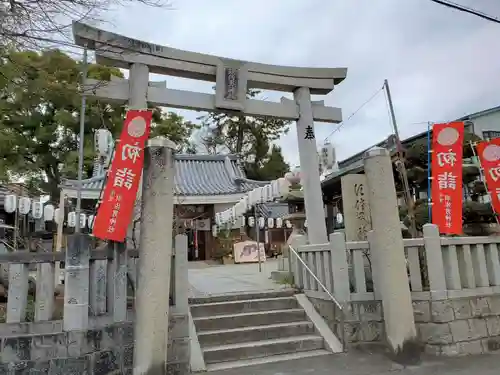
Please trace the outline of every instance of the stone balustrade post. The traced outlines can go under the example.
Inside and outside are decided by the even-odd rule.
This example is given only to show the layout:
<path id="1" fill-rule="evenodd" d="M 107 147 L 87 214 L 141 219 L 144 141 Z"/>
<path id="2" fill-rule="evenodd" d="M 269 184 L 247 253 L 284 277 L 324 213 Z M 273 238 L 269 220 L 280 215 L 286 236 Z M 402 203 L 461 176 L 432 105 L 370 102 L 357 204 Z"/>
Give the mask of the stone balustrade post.
<path id="1" fill-rule="evenodd" d="M 441 242 L 439 230 L 437 226 L 433 224 L 425 224 L 423 227 L 424 243 L 430 289 L 432 299 L 442 299 L 447 297 L 447 291 L 443 254 L 441 248 Z"/>

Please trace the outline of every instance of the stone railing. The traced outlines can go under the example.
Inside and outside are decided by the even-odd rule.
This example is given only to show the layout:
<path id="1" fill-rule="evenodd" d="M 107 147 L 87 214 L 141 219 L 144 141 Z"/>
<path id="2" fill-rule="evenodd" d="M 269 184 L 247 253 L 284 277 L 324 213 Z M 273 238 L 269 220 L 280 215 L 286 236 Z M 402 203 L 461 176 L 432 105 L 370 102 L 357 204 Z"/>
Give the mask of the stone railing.
<path id="1" fill-rule="evenodd" d="M 135 286 L 137 282 L 137 262 L 140 250 L 119 249 L 117 245 L 98 250 L 90 249 L 90 239 L 85 236 L 81 249 L 89 255 L 88 268 L 82 267 L 74 275 L 68 266 L 64 285 L 56 286 L 59 276 L 55 274 L 55 263 L 62 261 L 69 262 L 65 252 L 48 253 L 14 252 L 0 255 L 0 264 L 7 269 L 9 282 L 7 302 L 2 311 L 0 330 L 0 373 L 18 370 L 28 372 L 52 373 L 125 374 L 132 373 L 134 334 L 133 324 L 134 318 L 133 302 Z M 187 242 L 184 235 L 177 235 L 175 242 L 175 249 L 172 262 L 171 305 L 168 363 L 173 374 L 185 374 L 189 369 L 189 345 L 187 287 Z M 71 312 L 74 305 L 87 305 L 89 319 L 82 324 L 82 329 L 67 329 L 74 325 L 75 316 Z M 169 298 L 169 293 L 160 289 L 157 293 L 165 293 L 164 298 Z M 73 242 L 70 238 L 68 247 L 71 254 Z M 78 301 L 71 300 L 75 295 L 80 297 Z"/>
<path id="2" fill-rule="evenodd" d="M 493 351 L 500 349 L 500 237 L 440 237 L 436 226 L 427 223 L 424 227 L 424 237 L 404 240 L 409 289 L 413 300 L 414 316 L 420 338 L 428 352 L 446 355 L 478 353 Z M 335 233 L 330 236 L 330 244 L 301 246 L 296 250 L 302 258 L 341 303 L 346 305 L 347 341 L 353 342 L 382 341 L 384 329 L 383 312 L 380 295 L 377 290 L 377 274 L 372 274 L 370 249 L 372 233 L 368 234 L 368 241 L 346 242 L 342 233 Z M 292 264 L 295 285 L 304 290 L 318 310 L 338 333 L 339 324 L 335 319 L 334 307 L 313 280 Z"/>

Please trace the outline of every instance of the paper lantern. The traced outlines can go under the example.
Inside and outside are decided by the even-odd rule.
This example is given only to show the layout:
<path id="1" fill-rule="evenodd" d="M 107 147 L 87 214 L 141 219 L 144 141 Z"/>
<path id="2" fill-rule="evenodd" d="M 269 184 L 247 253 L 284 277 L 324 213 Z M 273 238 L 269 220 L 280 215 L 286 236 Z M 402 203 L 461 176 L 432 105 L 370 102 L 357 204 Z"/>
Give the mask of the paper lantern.
<path id="1" fill-rule="evenodd" d="M 54 220 L 56 224 L 58 224 L 62 223 L 62 217 L 61 219 L 62 213 L 62 212 L 60 208 L 56 208 L 54 212 Z"/>
<path id="2" fill-rule="evenodd" d="M 337 213 L 336 218 L 336 222 L 340 224 L 344 223 L 343 222 L 343 217 L 342 213 L 338 212 L 340 213 Z"/>
<path id="3" fill-rule="evenodd" d="M 260 228 L 264 228 L 265 224 L 265 220 L 264 217 L 259 217 L 258 223 Z"/>
<path id="4" fill-rule="evenodd" d="M 255 218 L 253 217 L 248 217 L 248 223 L 249 227 L 253 227 L 255 223 Z"/>
<path id="5" fill-rule="evenodd" d="M 265 192 L 265 197 L 267 202 L 272 202 L 274 200 L 272 186 L 273 185 L 269 184 L 264 187 Z"/>
<path id="6" fill-rule="evenodd" d="M 304 227 L 307 228 L 308 224 L 306 219 L 304 222 Z"/>
<path id="7" fill-rule="evenodd" d="M 276 226 L 277 228 L 281 228 L 283 224 L 283 222 L 282 218 L 276 218 Z"/>
<path id="8" fill-rule="evenodd" d="M 291 222 L 288 220 L 285 221 L 287 228 L 291 228 L 292 226 Z"/>
<path id="9" fill-rule="evenodd" d="M 113 143 L 112 136 L 111 132 L 107 129 L 96 129 L 94 135 L 94 139 L 95 149 L 96 153 L 100 156 L 106 156 L 110 152 Z"/>
<path id="10" fill-rule="evenodd" d="M 254 189 L 248 193 L 249 198 L 249 204 L 250 206 L 254 206 L 257 202 L 257 194 L 255 189 Z"/>
<path id="11" fill-rule="evenodd" d="M 4 199 L 4 208 L 5 212 L 10 213 L 12 213 L 16 211 L 17 207 L 17 197 L 14 195 L 12 194 L 8 194 L 10 195 L 6 195 Z"/>
<path id="12" fill-rule="evenodd" d="M 68 215 L 68 219 L 67 217 L 68 222 L 68 226 L 74 228 L 76 225 L 76 212 L 69 212 Z"/>
<path id="13" fill-rule="evenodd" d="M 266 184 L 265 186 L 261 187 L 261 195 L 262 193 L 261 201 L 262 203 L 267 202 L 269 201 L 268 197 L 268 193 L 267 186 Z"/>
<path id="14" fill-rule="evenodd" d="M 213 237 L 217 237 L 217 225 L 213 225 L 212 228 L 212 233 Z"/>
<path id="15" fill-rule="evenodd" d="M 246 223 L 246 218 L 245 216 L 241 216 L 240 220 L 241 226 L 241 227 L 245 227 Z"/>
<path id="16" fill-rule="evenodd" d="M 319 153 L 320 161 L 324 169 L 332 169 L 335 164 L 336 160 L 335 150 L 334 146 L 330 143 L 326 142 L 321 148 Z"/>
<path id="17" fill-rule="evenodd" d="M 274 219 L 272 218 L 268 218 L 267 220 L 267 224 L 268 228 L 273 228 L 274 226 Z"/>
<path id="18" fill-rule="evenodd" d="M 247 210 L 248 212 L 249 206 L 249 199 L 248 195 L 244 197 L 243 196 L 242 200 L 241 200 L 244 208 L 245 214 Z"/>
<path id="19" fill-rule="evenodd" d="M 21 197 L 19 200 L 19 213 L 23 215 L 25 215 L 29 213 L 31 208 L 31 199 L 27 197 Z"/>
<path id="20" fill-rule="evenodd" d="M 44 207 L 43 212 L 44 221 L 50 221 L 54 220 L 54 206 L 50 204 L 49 204 Z"/>
<path id="21" fill-rule="evenodd" d="M 278 180 L 273 180 L 270 185 L 271 185 L 271 194 L 274 200 L 275 199 L 280 197 L 279 182 Z"/>
<path id="22" fill-rule="evenodd" d="M 94 222 L 95 216 L 93 215 L 89 215 L 88 220 L 88 227 L 91 229 L 93 229 Z"/>
<path id="23" fill-rule="evenodd" d="M 263 186 L 259 186 L 257 189 L 257 202 L 260 203 L 264 203 L 265 201 L 265 191 Z"/>
<path id="24" fill-rule="evenodd" d="M 35 202 L 33 202 L 32 213 L 33 218 L 36 219 L 41 219 L 43 215 L 43 205 L 41 202 L 37 201 Z"/>
<path id="25" fill-rule="evenodd" d="M 86 214 L 82 213 L 80 215 L 80 228 L 85 228 L 87 220 L 87 218 Z"/>

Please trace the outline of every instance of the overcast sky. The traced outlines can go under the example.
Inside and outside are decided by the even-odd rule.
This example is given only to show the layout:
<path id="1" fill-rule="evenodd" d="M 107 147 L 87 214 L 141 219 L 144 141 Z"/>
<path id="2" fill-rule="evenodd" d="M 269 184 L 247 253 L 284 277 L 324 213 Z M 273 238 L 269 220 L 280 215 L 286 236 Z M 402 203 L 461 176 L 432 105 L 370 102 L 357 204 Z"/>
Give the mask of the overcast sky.
<path id="1" fill-rule="evenodd" d="M 348 67 L 347 79 L 324 99 L 326 104 L 342 108 L 345 120 L 381 87 L 385 78 L 389 80 L 397 118 L 402 137 L 407 137 L 425 130 L 427 121 L 448 121 L 470 113 L 500 105 L 500 25 L 423 0 L 172 0 L 172 9 L 153 9 L 142 6 L 122 8 L 109 15 L 112 23 L 101 27 L 139 39 L 176 48 L 244 60 L 283 65 L 321 67 Z M 392 132 L 384 96 L 382 91 L 330 138 L 341 160 L 387 137 Z M 459 3 L 479 10 L 500 18 L 500 0 L 454 0 Z M 293 125 L 292 131 L 280 140 L 287 160 L 293 165 L 298 164 L 296 133 Z M 165 77 L 170 88 L 187 89 L 211 93 L 212 84 Z M 319 143 L 333 131 L 337 125 L 316 123 L 316 137 Z M 193 120 L 200 115 L 195 112 L 181 111 L 186 118 Z M 278 100 L 282 93 L 265 94 L 274 100 Z"/>

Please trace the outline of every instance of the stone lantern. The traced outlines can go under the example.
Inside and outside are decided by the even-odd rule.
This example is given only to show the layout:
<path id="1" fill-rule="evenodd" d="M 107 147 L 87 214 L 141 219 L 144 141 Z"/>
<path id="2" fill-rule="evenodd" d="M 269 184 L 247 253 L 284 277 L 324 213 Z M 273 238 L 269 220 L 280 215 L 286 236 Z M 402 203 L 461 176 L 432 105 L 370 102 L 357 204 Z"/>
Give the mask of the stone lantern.
<path id="1" fill-rule="evenodd" d="M 272 278 L 276 280 L 282 280 L 290 276 L 290 267 L 293 262 L 293 254 L 291 259 L 290 257 L 289 250 L 289 244 L 296 249 L 296 248 L 307 243 L 307 235 L 304 224 L 306 219 L 304 201 L 304 196 L 302 188 L 300 184 L 300 170 L 297 166 L 292 172 L 288 172 L 285 177 L 290 184 L 290 187 L 288 193 L 282 196 L 281 201 L 287 203 L 289 214 L 283 217 L 282 218 L 284 222 L 289 221 L 293 227 L 292 232 L 288 238 L 286 244 L 283 246 L 282 253 L 278 258 L 278 271 L 272 272 Z"/>

